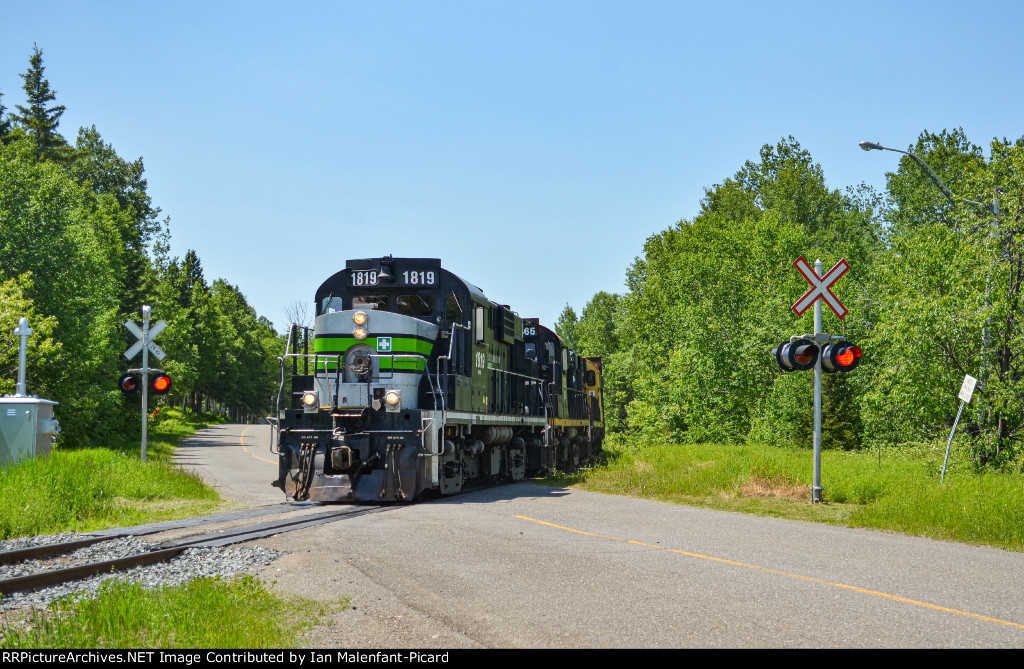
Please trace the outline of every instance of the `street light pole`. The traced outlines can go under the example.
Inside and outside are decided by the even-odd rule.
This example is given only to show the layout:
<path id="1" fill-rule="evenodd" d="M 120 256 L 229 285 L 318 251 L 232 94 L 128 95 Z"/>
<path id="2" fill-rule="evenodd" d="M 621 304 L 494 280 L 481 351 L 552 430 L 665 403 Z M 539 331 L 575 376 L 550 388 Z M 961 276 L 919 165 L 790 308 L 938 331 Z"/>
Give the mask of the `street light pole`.
<path id="1" fill-rule="evenodd" d="M 862 141 L 858 144 L 864 151 L 879 150 L 887 150 L 897 152 L 909 156 L 921 167 L 932 182 L 939 189 L 949 202 L 951 206 L 957 206 L 953 195 L 935 174 L 923 159 L 910 152 L 883 146 L 874 142 Z M 963 202 L 985 208 L 994 217 L 998 220 L 999 214 L 998 189 L 991 204 L 970 200 L 962 197 L 956 198 Z M 985 371 L 988 365 L 988 352 L 989 344 L 988 321 L 987 314 L 982 334 L 983 370 L 982 378 L 985 378 Z M 990 276 L 987 270 L 986 279 L 985 308 L 987 313 L 989 305 L 989 292 Z M 1000 427 L 997 425 L 996 455 L 998 459 L 1000 452 Z"/>

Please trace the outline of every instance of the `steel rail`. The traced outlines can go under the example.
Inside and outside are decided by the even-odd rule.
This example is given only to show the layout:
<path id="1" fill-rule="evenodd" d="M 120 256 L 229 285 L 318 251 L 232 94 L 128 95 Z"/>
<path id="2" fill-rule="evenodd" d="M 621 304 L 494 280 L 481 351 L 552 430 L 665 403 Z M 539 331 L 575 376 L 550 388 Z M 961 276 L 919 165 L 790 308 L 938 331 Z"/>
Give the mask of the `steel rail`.
<path id="1" fill-rule="evenodd" d="M 86 533 L 81 538 L 0 552 L 0 564 L 9 564 L 29 559 L 67 553 L 102 541 L 130 536 L 143 536 L 160 532 L 253 517 L 275 513 L 286 513 L 304 508 L 301 504 L 267 506 L 227 513 L 127 527 L 116 528 Z"/>
<path id="2" fill-rule="evenodd" d="M 349 518 L 380 512 L 399 507 L 387 506 L 365 506 L 361 507 L 346 507 L 300 517 L 210 533 L 161 543 L 148 552 L 126 557 L 40 572 L 33 574 L 0 580 L 0 596 L 33 590 L 43 587 L 160 562 L 171 559 L 189 548 L 213 548 L 257 539 Z M 125 534 L 109 534 L 103 537 L 90 537 L 86 545 L 133 534 L 129 532 Z"/>

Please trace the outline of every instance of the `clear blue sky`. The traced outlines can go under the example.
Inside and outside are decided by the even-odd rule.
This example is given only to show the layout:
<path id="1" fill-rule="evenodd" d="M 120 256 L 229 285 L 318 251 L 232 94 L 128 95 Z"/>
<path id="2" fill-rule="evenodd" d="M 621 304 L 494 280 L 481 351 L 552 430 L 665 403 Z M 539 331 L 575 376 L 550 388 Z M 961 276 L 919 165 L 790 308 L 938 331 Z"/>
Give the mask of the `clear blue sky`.
<path id="1" fill-rule="evenodd" d="M 552 326 L 566 302 L 579 311 L 596 291 L 623 292 L 625 272 L 649 236 L 696 214 L 704 189 L 731 176 L 764 145 L 792 134 L 823 168 L 830 187 L 842 189 L 863 182 L 882 188 L 899 155 L 858 149 L 862 139 L 906 149 L 922 131 L 962 127 L 973 142 L 986 147 L 992 138 L 1024 136 L 1021 28 L 1024 11 L 1020 2 L 527 2 L 39 2 L 6 4 L 0 29 L 0 92 L 8 109 L 25 102 L 21 78 L 35 42 L 43 49 L 47 77 L 66 110 L 59 130 L 72 141 L 81 125 L 94 125 L 125 159 L 144 158 L 151 197 L 171 220 L 172 254 L 197 250 L 209 280 L 220 276 L 238 286 L 258 312 L 282 327 L 286 304 L 311 298 L 316 287 L 350 258 L 385 255 L 440 257 L 444 266 L 483 288 L 490 298 Z"/>

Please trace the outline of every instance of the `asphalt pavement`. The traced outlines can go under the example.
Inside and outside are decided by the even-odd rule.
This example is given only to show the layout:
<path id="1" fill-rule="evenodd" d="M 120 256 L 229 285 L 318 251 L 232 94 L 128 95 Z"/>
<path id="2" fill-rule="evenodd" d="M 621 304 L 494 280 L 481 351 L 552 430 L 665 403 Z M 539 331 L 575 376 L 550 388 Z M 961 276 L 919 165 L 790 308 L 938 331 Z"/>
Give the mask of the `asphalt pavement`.
<path id="1" fill-rule="evenodd" d="M 881 532 L 751 516 L 546 486 L 523 482 L 413 505 L 261 540 L 257 544 L 287 552 L 261 574 L 276 591 L 327 600 L 350 599 L 350 608 L 330 615 L 310 636 L 311 647 L 330 648 L 1024 648 L 1024 554 Z M 178 452 L 205 479 L 242 504 L 280 503 L 284 496 L 269 484 L 277 469 L 268 451 L 269 429 L 265 426 L 222 426 L 199 433 Z"/>

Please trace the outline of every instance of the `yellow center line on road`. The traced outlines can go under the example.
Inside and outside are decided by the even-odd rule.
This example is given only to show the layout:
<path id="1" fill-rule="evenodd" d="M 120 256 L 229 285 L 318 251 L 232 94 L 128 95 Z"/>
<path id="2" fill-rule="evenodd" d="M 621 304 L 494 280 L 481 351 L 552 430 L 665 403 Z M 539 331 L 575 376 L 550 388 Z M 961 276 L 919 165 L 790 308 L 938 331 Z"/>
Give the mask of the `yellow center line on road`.
<path id="1" fill-rule="evenodd" d="M 704 555 L 626 539 L 587 532 L 523 516 L 516 515 L 515 518 L 521 519 L 573 533 L 667 551 L 688 556 L 747 568 L 787 577 L 830 586 L 884 598 L 899 602 L 933 610 L 972 618 L 1024 630 L 1024 624 L 1009 621 L 902 597 L 896 595 L 828 581 L 821 579 L 716 557 Z"/>
<path id="2" fill-rule="evenodd" d="M 245 445 L 244 440 L 245 434 L 255 425 L 249 425 L 242 433 L 240 436 L 240 442 L 244 451 L 251 456 L 257 459 L 274 465 L 278 465 L 278 462 L 271 461 L 261 457 L 249 451 Z"/>

